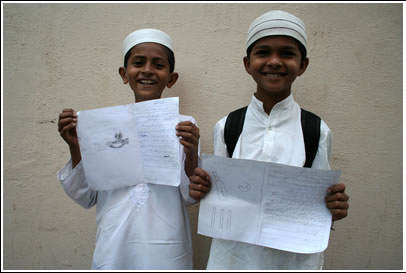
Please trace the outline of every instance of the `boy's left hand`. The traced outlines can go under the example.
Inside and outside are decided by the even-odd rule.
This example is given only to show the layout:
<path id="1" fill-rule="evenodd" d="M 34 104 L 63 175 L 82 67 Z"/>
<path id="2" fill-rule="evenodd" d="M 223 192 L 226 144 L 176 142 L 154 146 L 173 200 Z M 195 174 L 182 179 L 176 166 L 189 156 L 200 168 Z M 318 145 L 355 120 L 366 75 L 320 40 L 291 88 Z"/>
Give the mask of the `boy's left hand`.
<path id="1" fill-rule="evenodd" d="M 198 127 L 190 121 L 185 121 L 177 124 L 176 129 L 176 135 L 181 137 L 180 139 L 180 143 L 184 146 L 184 150 L 187 156 L 197 155 L 200 135 Z"/>
<path id="2" fill-rule="evenodd" d="M 345 192 L 345 184 L 340 183 L 342 184 L 336 184 L 328 188 L 326 199 L 327 208 L 329 208 L 331 212 L 333 217 L 332 220 L 335 221 L 339 220 L 346 217 L 347 215 L 348 210 L 349 206 L 348 203 L 349 197 Z"/>
<path id="3" fill-rule="evenodd" d="M 194 169 L 198 167 L 198 148 L 200 135 L 198 127 L 189 121 L 185 121 L 177 124 L 176 129 L 176 135 L 180 138 L 179 142 L 183 145 L 185 156 L 186 154 L 184 169 L 187 176 L 190 177 L 193 173 Z"/>

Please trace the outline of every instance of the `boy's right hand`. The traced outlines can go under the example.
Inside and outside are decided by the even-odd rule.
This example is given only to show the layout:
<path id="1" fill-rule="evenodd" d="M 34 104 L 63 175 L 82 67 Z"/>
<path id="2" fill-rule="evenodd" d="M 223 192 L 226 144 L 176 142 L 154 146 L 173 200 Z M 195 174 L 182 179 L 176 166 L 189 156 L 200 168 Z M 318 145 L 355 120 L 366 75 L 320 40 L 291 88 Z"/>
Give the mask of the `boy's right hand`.
<path id="1" fill-rule="evenodd" d="M 203 169 L 199 168 L 195 168 L 193 175 L 189 177 L 190 182 L 189 187 L 189 194 L 192 198 L 196 200 L 200 200 L 210 191 L 211 187 L 211 181 L 210 177 Z"/>
<path id="2" fill-rule="evenodd" d="M 64 109 L 59 116 L 58 126 L 58 130 L 61 136 L 69 146 L 71 156 L 72 164 L 73 169 L 81 160 L 81 155 L 78 138 L 76 132 L 77 116 L 76 112 L 72 109 Z"/>
<path id="3" fill-rule="evenodd" d="M 78 148 L 79 146 L 76 130 L 77 119 L 77 115 L 75 111 L 72 109 L 63 109 L 63 111 L 59 114 L 58 129 L 59 132 L 61 136 L 69 146 L 71 148 Z"/>

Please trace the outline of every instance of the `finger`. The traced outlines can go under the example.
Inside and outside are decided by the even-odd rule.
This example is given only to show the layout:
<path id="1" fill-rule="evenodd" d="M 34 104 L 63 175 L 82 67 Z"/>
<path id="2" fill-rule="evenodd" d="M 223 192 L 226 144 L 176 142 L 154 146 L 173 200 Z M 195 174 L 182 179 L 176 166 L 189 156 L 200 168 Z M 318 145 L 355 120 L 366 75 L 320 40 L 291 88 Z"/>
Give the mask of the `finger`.
<path id="1" fill-rule="evenodd" d="M 183 145 L 185 149 L 191 149 L 196 150 L 198 145 L 198 141 L 194 139 L 179 139 L 179 142 Z"/>
<path id="2" fill-rule="evenodd" d="M 178 131 L 188 132 L 192 133 L 191 132 L 196 129 L 196 127 L 192 124 L 193 125 L 178 124 L 175 129 Z"/>
<path id="3" fill-rule="evenodd" d="M 75 130 L 76 126 L 76 123 L 73 123 L 73 122 L 63 127 L 60 132 L 60 135 L 63 135 L 72 130 Z"/>
<path id="4" fill-rule="evenodd" d="M 332 186 L 329 187 L 327 192 L 329 193 L 327 194 L 333 194 L 337 192 L 344 192 L 346 187 L 345 188 L 345 184 L 341 183 L 340 184 L 336 184 Z"/>
<path id="5" fill-rule="evenodd" d="M 208 181 L 211 181 L 211 179 L 207 172 L 204 169 L 200 168 L 195 168 L 194 173 L 194 175 L 198 176 Z"/>
<path id="6" fill-rule="evenodd" d="M 70 123 L 74 121 L 77 121 L 77 118 L 73 116 L 66 116 L 68 117 L 64 117 L 59 120 L 59 123 L 62 124 L 66 124 Z"/>
<path id="7" fill-rule="evenodd" d="M 58 125 L 58 131 L 61 132 L 64 128 L 65 127 L 72 124 L 76 124 L 77 123 L 77 119 L 76 118 L 68 117 L 66 118 L 62 118 L 64 119 L 59 120 Z"/>
<path id="8" fill-rule="evenodd" d="M 211 186 L 211 181 L 205 178 L 199 176 L 193 175 L 190 177 L 189 178 L 190 184 L 201 185 L 206 186 L 204 187 L 210 188 Z"/>
<path id="9" fill-rule="evenodd" d="M 196 184 L 190 183 L 189 185 L 189 189 L 195 191 L 207 193 L 211 190 L 210 189 L 208 186 L 201 184 Z"/>
<path id="10" fill-rule="evenodd" d="M 197 191 L 190 190 L 189 193 L 189 194 L 193 199 L 198 201 L 202 199 L 206 194 L 207 193 L 204 193 Z"/>
<path id="11" fill-rule="evenodd" d="M 176 125 L 176 130 L 180 130 L 191 131 L 200 129 L 196 126 L 196 125 L 189 121 L 185 122 L 181 122 Z"/>
<path id="12" fill-rule="evenodd" d="M 62 115 L 63 114 L 69 114 L 69 113 L 73 114 L 75 111 L 73 109 L 69 108 L 65 108 L 65 110 L 64 108 L 60 114 Z"/>
<path id="13" fill-rule="evenodd" d="M 332 219 L 334 221 L 340 220 L 341 219 L 347 217 L 348 213 L 348 211 L 346 210 L 342 210 L 338 209 L 336 210 L 331 210 L 332 216 L 333 216 Z"/>
<path id="14" fill-rule="evenodd" d="M 198 137 L 194 134 L 189 132 L 181 131 L 177 131 L 176 134 L 178 136 L 185 139 L 193 139 L 197 141 L 198 139 Z"/>
<path id="15" fill-rule="evenodd" d="M 329 202 L 326 204 L 327 208 L 332 209 L 344 209 L 346 210 L 350 207 L 349 206 L 348 202 L 335 201 L 333 202 Z"/>
<path id="16" fill-rule="evenodd" d="M 67 113 L 62 113 L 59 115 L 58 126 L 59 127 L 67 124 L 74 121 L 76 122 L 77 120 L 77 115 L 75 113 L 69 112 L 65 112 Z"/>
<path id="17" fill-rule="evenodd" d="M 176 133 L 177 136 L 188 137 L 200 138 L 200 135 L 199 130 L 196 126 L 196 128 L 189 127 L 185 127 L 181 126 L 182 127 L 178 127 Z"/>
<path id="18" fill-rule="evenodd" d="M 326 202 L 341 201 L 347 201 L 349 200 L 349 196 L 345 193 L 337 192 L 339 193 L 337 193 L 330 195 L 326 196 Z"/>
<path id="19" fill-rule="evenodd" d="M 194 123 L 193 123 L 190 121 L 184 121 L 180 122 L 176 125 L 179 126 L 195 126 Z"/>

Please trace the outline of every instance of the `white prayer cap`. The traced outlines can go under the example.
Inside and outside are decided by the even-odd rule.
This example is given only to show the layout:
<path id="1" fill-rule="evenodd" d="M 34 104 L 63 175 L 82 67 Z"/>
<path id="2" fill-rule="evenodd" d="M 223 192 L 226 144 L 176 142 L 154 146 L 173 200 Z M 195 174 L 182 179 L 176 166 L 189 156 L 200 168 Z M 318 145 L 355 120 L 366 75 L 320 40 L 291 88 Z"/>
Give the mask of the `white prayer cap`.
<path id="1" fill-rule="evenodd" d="M 150 42 L 157 43 L 165 46 L 171 50 L 173 53 L 173 43 L 169 35 L 162 31 L 157 29 L 153 29 L 147 28 L 145 29 L 141 29 L 133 32 L 128 35 L 125 39 L 123 43 L 124 57 L 127 53 L 127 52 L 135 46 L 141 43 Z"/>
<path id="2" fill-rule="evenodd" d="M 248 30 L 248 36 L 246 48 L 247 48 L 256 41 L 262 38 L 269 36 L 274 36 L 278 35 L 289 36 L 299 41 L 304 47 L 307 52 L 307 37 L 306 33 L 305 26 L 302 20 L 295 16 L 287 12 L 278 10 L 273 10 L 275 11 L 270 11 L 258 17 L 253 21 Z"/>

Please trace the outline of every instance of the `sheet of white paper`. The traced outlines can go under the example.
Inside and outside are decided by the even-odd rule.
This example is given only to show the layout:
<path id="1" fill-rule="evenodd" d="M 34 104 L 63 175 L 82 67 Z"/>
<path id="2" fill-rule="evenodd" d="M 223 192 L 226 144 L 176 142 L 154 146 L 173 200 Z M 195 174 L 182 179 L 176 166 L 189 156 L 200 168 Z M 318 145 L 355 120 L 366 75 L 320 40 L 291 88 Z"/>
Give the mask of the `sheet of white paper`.
<path id="1" fill-rule="evenodd" d="M 144 178 L 146 183 L 162 184 L 176 186 L 180 185 L 180 175 L 179 140 L 176 134 L 175 128 L 179 121 L 179 97 L 161 99 L 136 103 L 136 111 L 135 122 L 141 149 L 142 158 L 144 165 Z"/>
<path id="2" fill-rule="evenodd" d="M 198 226 L 198 233 L 216 238 L 239 241 L 297 253 L 314 253 L 323 251 L 327 248 L 331 224 L 331 214 L 327 208 L 324 200 L 328 187 L 338 183 L 341 172 L 340 170 L 320 170 L 295 167 L 273 163 L 239 159 L 235 159 L 203 154 L 203 169 L 210 175 L 212 183 L 211 191 L 200 203 Z"/>
<path id="3" fill-rule="evenodd" d="M 176 97 L 142 102 L 131 104 L 89 110 L 78 112 L 77 134 L 79 141 L 84 169 L 87 181 L 90 187 L 97 190 L 111 190 L 126 186 L 130 186 L 142 183 L 151 183 L 178 186 L 180 181 L 179 142 L 176 134 L 175 127 L 179 119 L 179 99 Z"/>

